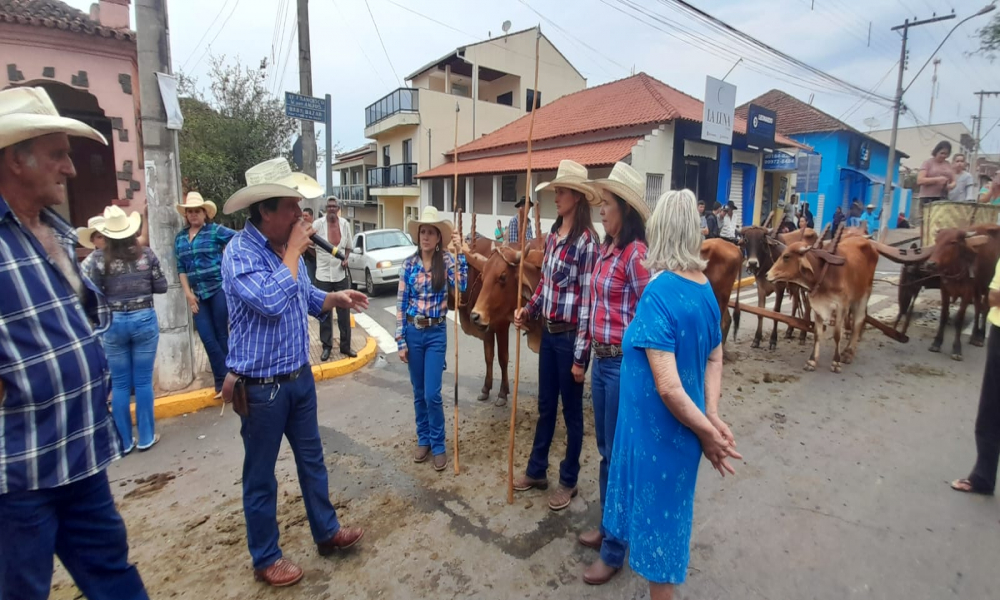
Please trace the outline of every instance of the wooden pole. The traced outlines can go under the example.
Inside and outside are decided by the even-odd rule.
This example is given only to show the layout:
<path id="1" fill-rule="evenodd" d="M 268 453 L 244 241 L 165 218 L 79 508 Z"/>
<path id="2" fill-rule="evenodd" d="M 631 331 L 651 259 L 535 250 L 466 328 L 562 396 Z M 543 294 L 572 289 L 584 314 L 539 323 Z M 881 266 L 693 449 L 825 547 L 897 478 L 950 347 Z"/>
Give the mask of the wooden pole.
<path id="1" fill-rule="evenodd" d="M 458 400 L 459 354 L 458 341 L 459 329 L 459 319 L 456 314 L 454 321 L 455 327 L 454 341 L 455 345 L 454 410 L 454 469 L 456 476 L 460 473 L 459 450 L 459 423 Z M 455 165 L 453 187 L 453 206 L 457 230 L 461 239 L 462 225 L 462 208 L 457 206 L 458 186 L 458 143 L 459 105 L 456 101 L 455 121 L 454 150 L 453 160 Z M 455 311 L 458 312 L 460 306 L 459 273 L 458 255 L 461 250 L 461 245 L 455 251 L 454 257 L 455 281 L 454 289 L 455 297 Z"/>
<path id="2" fill-rule="evenodd" d="M 527 143 L 526 201 L 520 210 L 519 222 L 525 230 L 519 234 L 520 251 L 519 272 L 517 294 L 517 310 L 521 309 L 523 296 L 521 292 L 524 280 L 525 244 L 529 217 L 528 206 L 531 195 L 531 173 L 532 139 L 534 121 L 536 109 L 538 105 L 538 79 L 540 36 L 540 26 L 537 31 L 535 53 L 534 91 L 530 116 Z M 513 504 L 514 500 L 513 477 L 516 418 L 519 384 L 519 375 L 521 348 L 521 334 L 517 331 L 514 384 L 511 408 L 509 431 L 507 504 Z M 540 222 L 536 211 L 536 223 L 539 227 L 540 235 Z"/>

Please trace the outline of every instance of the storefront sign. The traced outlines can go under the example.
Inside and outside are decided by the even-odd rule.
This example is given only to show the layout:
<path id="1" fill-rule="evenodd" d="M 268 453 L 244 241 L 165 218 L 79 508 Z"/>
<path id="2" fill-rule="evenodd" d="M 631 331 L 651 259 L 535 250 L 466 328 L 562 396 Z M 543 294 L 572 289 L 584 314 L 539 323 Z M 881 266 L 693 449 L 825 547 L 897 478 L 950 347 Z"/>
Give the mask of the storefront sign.
<path id="1" fill-rule="evenodd" d="M 792 171 L 796 170 L 796 161 L 795 157 L 786 153 L 778 151 L 765 155 L 763 159 L 763 167 L 764 171 Z"/>
<path id="2" fill-rule="evenodd" d="M 757 105 L 751 104 L 748 109 L 747 138 L 747 142 L 749 146 L 761 149 L 773 149 L 776 130 L 776 124 L 777 116 L 775 112 Z"/>
<path id="3" fill-rule="evenodd" d="M 711 77 L 707 75 L 701 138 L 704 140 L 720 144 L 731 145 L 732 141 L 736 91 L 736 86 Z"/>
<path id="4" fill-rule="evenodd" d="M 851 141 L 849 148 L 848 159 L 848 164 L 861 170 L 868 170 L 870 166 L 871 153 L 870 140 L 861 138 L 853 135 Z"/>

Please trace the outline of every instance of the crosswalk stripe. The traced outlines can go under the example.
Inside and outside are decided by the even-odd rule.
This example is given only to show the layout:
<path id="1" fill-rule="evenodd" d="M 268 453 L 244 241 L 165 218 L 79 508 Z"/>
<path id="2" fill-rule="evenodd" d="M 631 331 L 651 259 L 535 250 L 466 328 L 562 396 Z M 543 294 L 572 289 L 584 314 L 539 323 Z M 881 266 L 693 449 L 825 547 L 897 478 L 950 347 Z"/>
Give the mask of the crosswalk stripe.
<path id="1" fill-rule="evenodd" d="M 364 313 L 358 313 L 354 315 L 355 322 L 365 330 L 370 336 L 375 338 L 379 348 L 383 353 L 388 354 L 397 353 L 398 347 L 394 337 L 371 317 Z"/>

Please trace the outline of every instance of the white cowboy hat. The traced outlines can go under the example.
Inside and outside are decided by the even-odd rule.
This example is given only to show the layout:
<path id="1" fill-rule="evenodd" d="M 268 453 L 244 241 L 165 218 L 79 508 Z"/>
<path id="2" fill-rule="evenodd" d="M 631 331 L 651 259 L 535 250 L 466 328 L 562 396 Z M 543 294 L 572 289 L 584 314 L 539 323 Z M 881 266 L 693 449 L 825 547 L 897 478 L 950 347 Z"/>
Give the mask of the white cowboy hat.
<path id="1" fill-rule="evenodd" d="M 453 233 L 453 224 L 440 216 L 437 209 L 433 206 L 427 206 L 423 209 L 420 220 L 411 220 L 408 224 L 408 231 L 412 239 L 419 245 L 419 229 L 421 225 L 430 225 L 436 227 L 439 231 L 441 235 L 441 245 L 443 249 L 450 243 Z"/>
<path id="2" fill-rule="evenodd" d="M 598 190 L 604 189 L 620 197 L 636 211 L 644 222 L 650 217 L 651 211 L 644 198 L 645 188 L 645 183 L 641 175 L 630 165 L 619 161 L 613 167 L 611 172 L 607 178 L 594 180 L 590 183 Z M 590 204 L 599 205 L 601 201 L 601 197 L 597 197 Z"/>
<path id="3" fill-rule="evenodd" d="M 586 167 L 570 160 L 562 160 L 559 165 L 555 178 L 551 181 L 539 184 L 535 189 L 536 192 L 551 188 L 565 188 L 580 192 L 584 195 L 587 201 L 592 203 L 596 196 L 588 178 L 588 173 Z"/>
<path id="4" fill-rule="evenodd" d="M 874 209 L 876 204 L 870 203 L 865 207 L 869 209 Z"/>
<path id="5" fill-rule="evenodd" d="M 93 250 L 95 247 L 91 239 L 94 233 L 99 233 L 98 228 L 104 221 L 104 215 L 99 215 L 90 218 L 87 223 L 87 227 L 83 228 L 77 228 L 76 230 L 79 244 L 85 247 Z"/>
<path id="6" fill-rule="evenodd" d="M 282 158 L 276 158 L 261 163 L 247 170 L 245 174 L 247 186 L 237 191 L 224 203 L 223 214 L 230 214 L 261 201 L 277 197 L 295 197 L 301 199 L 310 199 L 324 195 L 324 190 L 316 180 L 303 173 L 293 172 L 287 161 Z"/>
<path id="7" fill-rule="evenodd" d="M 176 205 L 177 210 L 182 216 L 186 216 L 186 210 L 190 208 L 202 208 L 206 213 L 209 218 L 214 218 L 217 213 L 217 208 L 214 202 L 204 200 L 199 192 L 192 191 L 187 194 L 184 203 Z"/>
<path id="8" fill-rule="evenodd" d="M 105 209 L 102 222 L 95 225 L 96 231 L 108 238 L 115 239 L 125 239 L 137 233 L 141 226 L 142 217 L 136 210 L 127 215 L 119 206 L 110 206 Z"/>
<path id="9" fill-rule="evenodd" d="M 63 133 L 73 136 L 84 137 L 107 145 L 107 141 L 101 133 L 78 120 L 62 117 L 43 88 L 21 87 L 0 91 L 0 150 L 26 140 L 54 133 Z"/>

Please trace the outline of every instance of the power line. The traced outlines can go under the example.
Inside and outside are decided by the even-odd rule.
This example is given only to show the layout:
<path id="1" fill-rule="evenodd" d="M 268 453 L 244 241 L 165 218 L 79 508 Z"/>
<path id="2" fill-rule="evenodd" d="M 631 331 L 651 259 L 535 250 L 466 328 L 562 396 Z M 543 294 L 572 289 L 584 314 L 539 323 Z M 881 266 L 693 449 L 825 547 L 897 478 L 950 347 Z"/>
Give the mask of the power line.
<path id="1" fill-rule="evenodd" d="M 358 48 L 361 52 L 371 68 L 373 73 L 376 75 L 384 87 L 389 87 L 381 76 L 378 70 L 358 39 L 351 31 L 351 35 L 355 42 Z M 335 0 L 332 0 L 333 4 L 341 18 L 341 22 L 346 23 L 347 21 L 339 6 Z"/>
<path id="2" fill-rule="evenodd" d="M 291 50 L 292 40 L 294 37 L 291 27 L 286 27 L 296 14 L 291 11 L 291 3 L 287 0 L 284 5 L 284 15 L 279 15 L 280 29 L 277 41 L 277 56 L 274 62 L 274 67 L 269 88 L 273 96 L 275 90 L 283 81 L 285 69 L 282 67 L 281 82 L 278 81 L 278 65 L 282 63 L 282 56 L 285 56 L 284 64 L 287 65 L 288 59 L 288 54 Z M 286 28 L 290 36 L 287 51 L 283 52 L 282 48 L 285 44 L 285 38 Z"/>
<path id="3" fill-rule="evenodd" d="M 236 0 L 232 10 L 228 15 L 215 35 L 206 47 L 204 52 L 192 68 L 192 71 L 197 68 L 203 58 L 211 49 L 211 47 L 221 33 L 225 28 L 228 22 L 238 8 L 240 0 Z"/>
<path id="4" fill-rule="evenodd" d="M 283 87 L 289 61 L 290 57 L 292 54 L 292 46 L 297 37 L 297 29 L 295 33 L 289 30 L 289 36 L 285 54 L 285 61 L 283 65 L 281 74 L 279 79 L 274 82 L 274 88 L 272 91 L 272 95 L 274 95 Z"/>
<path id="5" fill-rule="evenodd" d="M 225 0 L 225 1 L 217 14 L 208 27 L 206 28 L 198 42 L 182 65 L 180 71 L 186 72 L 186 67 L 188 63 L 195 54 L 209 32 L 215 24 L 219 17 L 224 11 L 230 0 Z"/>
<path id="6" fill-rule="evenodd" d="M 552 27 L 580 45 L 589 50 L 595 55 L 603 59 L 627 73 L 631 70 L 630 69 L 610 58 L 594 48 L 535 9 L 525 0 L 518 1 Z M 615 76 L 608 72 L 599 66 L 608 76 L 613 77 Z"/>
<path id="7" fill-rule="evenodd" d="M 375 20 L 369 4 L 368 0 L 365 0 L 365 4 L 376 32 L 384 53 L 396 80 L 402 85 L 403 82 L 399 79 L 385 46 L 376 21 Z"/>

